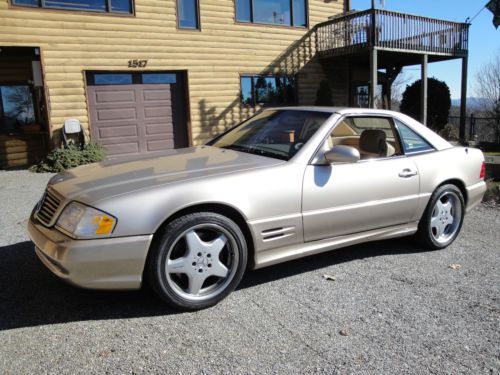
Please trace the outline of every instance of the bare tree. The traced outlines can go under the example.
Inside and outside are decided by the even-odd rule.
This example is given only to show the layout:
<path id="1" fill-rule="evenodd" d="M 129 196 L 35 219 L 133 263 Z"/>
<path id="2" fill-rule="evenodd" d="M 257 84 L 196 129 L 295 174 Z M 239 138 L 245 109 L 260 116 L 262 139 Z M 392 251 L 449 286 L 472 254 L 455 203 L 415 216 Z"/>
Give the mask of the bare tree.
<path id="1" fill-rule="evenodd" d="M 500 48 L 493 57 L 491 61 L 481 66 L 475 76 L 475 87 L 474 91 L 477 96 L 484 99 L 480 102 L 484 102 L 482 110 L 489 116 L 494 117 L 500 116 Z"/>
<path id="2" fill-rule="evenodd" d="M 394 81 L 392 85 L 391 94 L 392 108 L 398 110 L 400 105 L 403 93 L 412 80 L 412 77 L 410 76 L 403 70 L 397 77 Z"/>
<path id="3" fill-rule="evenodd" d="M 390 100 L 391 104 L 390 108 L 394 110 L 398 110 L 401 102 L 403 92 L 409 84 L 412 79 L 412 76 L 407 75 L 405 71 L 399 72 L 391 85 L 390 92 L 390 99 L 379 89 L 377 90 L 375 98 L 376 108 L 389 108 L 387 101 Z"/>

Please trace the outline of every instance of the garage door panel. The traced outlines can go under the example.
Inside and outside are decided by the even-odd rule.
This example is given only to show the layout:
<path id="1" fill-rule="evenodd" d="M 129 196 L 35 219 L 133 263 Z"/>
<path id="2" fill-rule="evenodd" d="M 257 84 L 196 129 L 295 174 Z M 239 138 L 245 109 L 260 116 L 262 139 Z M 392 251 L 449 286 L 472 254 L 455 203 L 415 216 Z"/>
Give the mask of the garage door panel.
<path id="1" fill-rule="evenodd" d="M 130 142 L 126 143 L 103 143 L 106 149 L 108 155 L 111 155 L 116 156 L 137 153 L 138 155 L 140 149 L 139 142 Z"/>
<path id="2" fill-rule="evenodd" d="M 162 118 L 164 119 L 168 117 L 170 120 L 172 113 L 171 108 L 165 107 L 152 107 L 148 108 L 144 108 L 144 117 L 145 119 L 156 118 Z"/>
<path id="3" fill-rule="evenodd" d="M 99 128 L 99 139 L 103 140 L 108 138 L 123 137 L 131 137 L 129 136 L 138 137 L 138 130 L 136 125 L 130 125 L 128 126 L 121 126 L 103 127 Z"/>
<path id="4" fill-rule="evenodd" d="M 171 98 L 170 85 L 156 85 L 159 86 L 152 89 L 145 89 L 142 96 L 144 102 L 155 101 L 170 101 Z"/>
<path id="5" fill-rule="evenodd" d="M 114 90 L 99 92 L 95 92 L 95 103 L 98 104 L 104 103 L 103 104 L 115 103 L 118 104 L 131 103 L 135 103 L 136 99 L 135 90 Z"/>
<path id="6" fill-rule="evenodd" d="M 123 102 L 121 103 L 102 103 L 95 105 L 91 105 L 92 108 L 97 110 L 110 109 L 115 109 L 132 108 L 136 108 L 137 102 Z"/>
<path id="7" fill-rule="evenodd" d="M 166 107 L 170 109 L 172 105 L 172 102 L 168 100 L 163 100 L 165 101 L 157 101 L 143 102 L 142 105 L 145 108 L 151 108 L 162 107 Z"/>
<path id="8" fill-rule="evenodd" d="M 99 129 L 105 127 L 111 127 L 132 126 L 137 126 L 138 124 L 138 120 L 133 118 L 131 119 L 111 120 L 99 121 L 98 126 Z M 93 120 L 95 120 L 95 117 L 93 117 Z"/>
<path id="9" fill-rule="evenodd" d="M 133 120 L 137 119 L 137 112 L 135 108 L 123 108 L 119 109 L 103 109 L 97 110 L 97 121 L 104 121 L 109 120 L 113 121 L 120 120 Z"/>
<path id="10" fill-rule="evenodd" d="M 173 137 L 172 137 L 168 139 L 156 140 L 147 141 L 147 151 L 157 151 L 169 149 L 173 149 L 174 147 L 174 142 Z"/>
<path id="11" fill-rule="evenodd" d="M 163 124 L 152 124 L 150 125 L 146 125 L 146 135 L 151 135 L 168 134 L 172 134 L 173 137 L 173 130 Z"/>

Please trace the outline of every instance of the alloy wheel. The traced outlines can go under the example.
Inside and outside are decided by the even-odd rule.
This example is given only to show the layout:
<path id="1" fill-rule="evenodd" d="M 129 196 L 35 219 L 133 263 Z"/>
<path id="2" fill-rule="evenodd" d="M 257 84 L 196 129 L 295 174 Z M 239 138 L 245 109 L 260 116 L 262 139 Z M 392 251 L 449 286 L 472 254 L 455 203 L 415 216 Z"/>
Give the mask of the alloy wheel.
<path id="1" fill-rule="evenodd" d="M 179 297 L 191 301 L 199 301 L 211 299 L 224 291 L 235 275 L 239 259 L 239 253 L 237 249 L 237 243 L 233 235 L 221 225 L 209 223 L 193 226 L 182 233 L 174 240 L 168 251 L 165 266 L 165 271 L 167 282 L 172 289 Z"/>
<path id="2" fill-rule="evenodd" d="M 445 191 L 437 199 L 432 212 L 430 222 L 430 229 L 433 239 L 440 244 L 446 243 L 455 236 L 460 227 L 462 215 L 462 206 L 459 198 L 453 191 Z"/>

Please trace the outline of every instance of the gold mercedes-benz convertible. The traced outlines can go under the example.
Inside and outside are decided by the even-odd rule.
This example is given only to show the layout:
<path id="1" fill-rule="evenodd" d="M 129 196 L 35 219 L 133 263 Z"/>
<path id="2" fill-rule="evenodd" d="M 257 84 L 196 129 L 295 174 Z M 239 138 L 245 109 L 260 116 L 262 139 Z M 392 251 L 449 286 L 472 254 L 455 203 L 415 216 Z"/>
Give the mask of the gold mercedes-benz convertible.
<path id="1" fill-rule="evenodd" d="M 51 179 L 43 196 L 32 212 L 28 228 L 37 256 L 56 275 L 78 286 L 99 289 L 138 289 L 146 280 L 164 301 L 178 309 L 193 310 L 213 306 L 235 289 L 247 269 L 256 269 L 289 260 L 362 242 L 414 235 L 426 249 L 441 249 L 451 244 L 459 234 L 465 213 L 480 203 L 485 191 L 483 154 L 478 149 L 455 147 L 421 124 L 400 113 L 378 110 L 339 108 L 298 107 L 265 110 L 214 139 L 205 146 L 174 150 L 171 155 L 130 161 L 111 160 L 77 168 L 58 174 Z"/>

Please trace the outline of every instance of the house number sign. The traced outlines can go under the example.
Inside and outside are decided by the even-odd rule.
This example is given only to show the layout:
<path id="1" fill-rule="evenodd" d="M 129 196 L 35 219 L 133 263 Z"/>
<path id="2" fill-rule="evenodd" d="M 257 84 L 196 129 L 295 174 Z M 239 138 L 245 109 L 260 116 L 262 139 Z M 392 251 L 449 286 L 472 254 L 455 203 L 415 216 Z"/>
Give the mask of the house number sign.
<path id="1" fill-rule="evenodd" d="M 148 60 L 144 59 L 140 60 L 141 59 L 136 59 L 132 60 L 128 60 L 128 67 L 131 68 L 143 68 L 147 66 Z"/>

